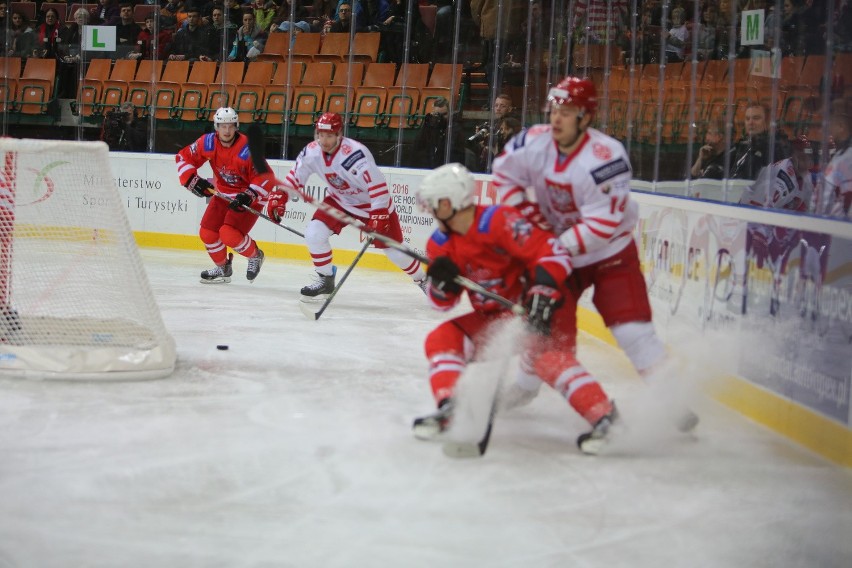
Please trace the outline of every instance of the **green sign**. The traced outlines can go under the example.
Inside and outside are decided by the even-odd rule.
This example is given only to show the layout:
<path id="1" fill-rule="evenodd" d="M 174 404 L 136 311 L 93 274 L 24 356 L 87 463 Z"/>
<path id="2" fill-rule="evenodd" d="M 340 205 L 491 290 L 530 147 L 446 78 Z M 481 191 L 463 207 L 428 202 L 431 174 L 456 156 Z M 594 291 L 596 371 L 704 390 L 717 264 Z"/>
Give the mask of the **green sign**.
<path id="1" fill-rule="evenodd" d="M 765 14 L 764 10 L 746 10 L 742 12 L 741 23 L 741 45 L 763 45 L 764 41 Z"/>
<path id="2" fill-rule="evenodd" d="M 116 47 L 116 26 L 101 26 L 87 25 L 83 27 L 83 50 L 88 51 L 115 51 Z"/>

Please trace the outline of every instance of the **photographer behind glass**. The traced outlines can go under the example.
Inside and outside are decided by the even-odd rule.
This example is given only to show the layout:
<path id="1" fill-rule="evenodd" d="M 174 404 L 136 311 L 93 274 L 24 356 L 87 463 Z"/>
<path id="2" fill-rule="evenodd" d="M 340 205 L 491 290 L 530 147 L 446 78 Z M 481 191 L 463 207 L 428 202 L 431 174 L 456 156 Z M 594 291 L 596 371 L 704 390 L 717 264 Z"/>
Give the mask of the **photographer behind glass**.
<path id="1" fill-rule="evenodd" d="M 485 172 L 491 160 L 501 151 L 507 140 L 503 140 L 498 131 L 496 136 L 491 136 L 491 121 L 489 120 L 475 126 L 473 135 L 467 138 L 467 147 L 465 151 L 465 165 L 470 171 Z M 491 110 L 495 130 L 497 130 L 502 119 L 513 115 L 514 108 L 511 97 L 504 93 L 496 97 Z"/>
<path id="2" fill-rule="evenodd" d="M 132 102 L 126 101 L 120 105 L 118 109 L 108 112 L 105 116 L 103 125 L 102 138 L 108 145 L 111 151 L 119 151 L 142 152 L 146 151 L 146 131 L 144 123 L 136 119 L 134 106 Z"/>
<path id="3" fill-rule="evenodd" d="M 447 163 L 445 159 L 448 136 L 449 119 L 450 111 L 449 101 L 443 97 L 436 97 L 431 112 L 425 116 L 423 123 L 418 133 L 415 144 L 416 166 L 424 168 L 434 168 Z M 455 116 L 453 128 L 452 145 L 450 152 L 450 162 L 460 162 L 463 158 L 462 152 L 465 146 L 461 140 L 461 131 L 459 124 L 458 115 Z"/>

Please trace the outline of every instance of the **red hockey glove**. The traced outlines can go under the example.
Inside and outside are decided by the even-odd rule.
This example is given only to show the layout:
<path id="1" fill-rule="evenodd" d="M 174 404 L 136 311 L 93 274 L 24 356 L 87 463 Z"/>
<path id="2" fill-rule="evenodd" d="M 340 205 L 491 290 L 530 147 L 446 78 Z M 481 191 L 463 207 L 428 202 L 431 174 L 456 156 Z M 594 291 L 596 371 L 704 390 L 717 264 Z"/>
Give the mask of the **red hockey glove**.
<path id="1" fill-rule="evenodd" d="M 390 217 L 388 209 L 377 209 L 372 211 L 371 210 L 368 226 L 371 231 L 383 234 L 388 232 L 390 225 Z"/>
<path id="2" fill-rule="evenodd" d="M 448 257 L 442 256 L 436 258 L 428 265 L 427 274 L 431 281 L 432 287 L 439 291 L 452 294 L 457 294 L 461 293 L 461 286 L 454 281 L 456 277 L 460 275 L 460 268 Z"/>
<path id="3" fill-rule="evenodd" d="M 193 175 L 184 186 L 195 195 L 199 197 L 209 197 L 213 195 L 214 186 L 205 179 L 200 177 L 197 175 Z"/>
<path id="4" fill-rule="evenodd" d="M 285 213 L 288 200 L 288 194 L 284 191 L 280 189 L 276 189 L 269 193 L 265 207 L 265 215 L 277 223 L 280 223 Z"/>
<path id="5" fill-rule="evenodd" d="M 527 326 L 530 332 L 546 336 L 551 334 L 552 319 L 558 307 L 562 305 L 563 301 L 562 294 L 557 290 L 549 286 L 541 285 L 534 285 L 527 293 L 525 306 L 527 310 Z"/>
<path id="6" fill-rule="evenodd" d="M 523 202 L 515 206 L 527 220 L 541 229 L 548 231 L 552 231 L 553 227 L 547 220 L 541 212 L 538 204 L 530 202 Z"/>
<path id="7" fill-rule="evenodd" d="M 250 189 L 236 195 L 230 203 L 229 208 L 234 211 L 240 212 L 244 211 L 246 207 L 250 207 L 257 198 L 257 193 Z"/>

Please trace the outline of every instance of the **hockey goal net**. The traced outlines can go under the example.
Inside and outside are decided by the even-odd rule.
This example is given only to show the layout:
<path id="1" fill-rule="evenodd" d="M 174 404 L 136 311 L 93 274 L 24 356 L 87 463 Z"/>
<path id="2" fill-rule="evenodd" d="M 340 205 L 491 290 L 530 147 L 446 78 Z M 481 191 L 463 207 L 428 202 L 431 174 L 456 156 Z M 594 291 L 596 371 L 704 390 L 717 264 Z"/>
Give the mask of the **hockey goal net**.
<path id="1" fill-rule="evenodd" d="M 104 143 L 6 139 L 0 139 L 0 154 L 3 160 L 0 176 L 0 376 L 69 379 L 146 379 L 167 376 L 173 371 L 176 357 L 174 343 L 164 326 L 131 231 L 123 203 L 110 172 L 107 147 Z"/>

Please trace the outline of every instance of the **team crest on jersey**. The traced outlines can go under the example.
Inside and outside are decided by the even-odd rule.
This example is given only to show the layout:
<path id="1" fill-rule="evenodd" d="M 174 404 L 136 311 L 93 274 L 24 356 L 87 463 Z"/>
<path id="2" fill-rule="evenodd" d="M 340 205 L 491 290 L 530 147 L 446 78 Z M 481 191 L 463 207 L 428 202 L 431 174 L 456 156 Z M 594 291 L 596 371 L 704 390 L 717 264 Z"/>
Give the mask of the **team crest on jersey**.
<path id="1" fill-rule="evenodd" d="M 335 173 L 326 173 L 325 176 L 327 181 L 329 185 L 339 190 L 345 190 L 350 188 L 349 184 L 342 178 Z"/>
<path id="2" fill-rule="evenodd" d="M 196 155 L 197 153 L 197 142 L 194 142 L 189 145 L 189 150 L 191 154 Z"/>
<path id="3" fill-rule="evenodd" d="M 531 234 L 532 230 L 532 225 L 526 218 L 519 216 L 518 217 L 509 219 L 510 223 L 510 228 L 513 238 L 519 245 L 524 246 Z"/>
<path id="4" fill-rule="evenodd" d="M 571 183 L 565 184 L 561 183 L 545 178 L 546 187 L 551 203 L 552 208 L 559 213 L 574 213 L 578 211 L 573 195 L 573 187 Z"/>
<path id="5" fill-rule="evenodd" d="M 352 148 L 349 144 L 345 144 L 341 146 L 341 151 L 343 155 L 347 155 L 351 153 L 352 152 Z"/>
<path id="6" fill-rule="evenodd" d="M 597 158 L 604 161 L 612 159 L 612 153 L 611 149 L 604 145 L 599 143 L 594 143 L 592 147 L 593 155 Z"/>
<path id="7" fill-rule="evenodd" d="M 225 168 L 220 168 L 218 173 L 220 178 L 227 184 L 233 186 L 237 185 L 240 181 L 240 176 L 236 173 L 229 170 Z"/>

